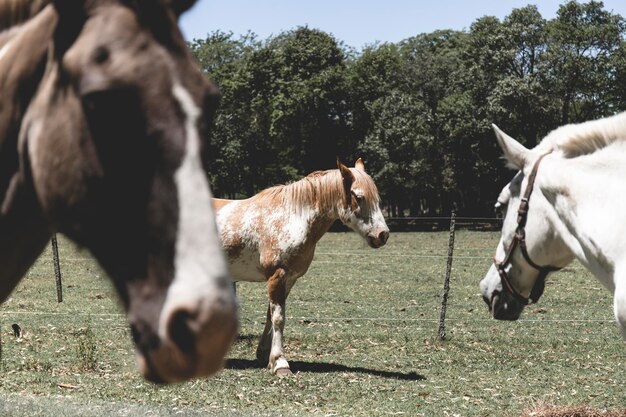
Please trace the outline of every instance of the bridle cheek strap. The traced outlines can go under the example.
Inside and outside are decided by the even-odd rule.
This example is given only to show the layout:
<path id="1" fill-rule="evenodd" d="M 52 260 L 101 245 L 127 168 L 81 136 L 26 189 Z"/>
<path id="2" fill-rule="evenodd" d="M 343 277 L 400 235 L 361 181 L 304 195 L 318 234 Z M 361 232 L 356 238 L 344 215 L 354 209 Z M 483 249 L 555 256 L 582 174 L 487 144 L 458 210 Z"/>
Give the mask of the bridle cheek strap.
<path id="1" fill-rule="evenodd" d="M 519 302 L 527 306 L 530 302 L 536 303 L 543 293 L 545 286 L 545 279 L 549 272 L 557 271 L 562 268 L 551 266 L 541 266 L 532 261 L 527 249 L 525 237 L 525 227 L 527 220 L 529 205 L 529 200 L 533 190 L 540 162 L 551 152 L 549 152 L 540 156 L 535 163 L 530 173 L 526 190 L 521 200 L 518 211 L 516 232 L 506 252 L 505 258 L 499 262 L 494 256 L 494 263 L 501 279 L 503 289 Z M 529 297 L 525 297 L 517 290 L 513 286 L 509 277 L 506 271 L 506 267 L 510 262 L 512 254 L 518 245 L 525 260 L 530 266 L 539 271 L 539 273 Z"/>

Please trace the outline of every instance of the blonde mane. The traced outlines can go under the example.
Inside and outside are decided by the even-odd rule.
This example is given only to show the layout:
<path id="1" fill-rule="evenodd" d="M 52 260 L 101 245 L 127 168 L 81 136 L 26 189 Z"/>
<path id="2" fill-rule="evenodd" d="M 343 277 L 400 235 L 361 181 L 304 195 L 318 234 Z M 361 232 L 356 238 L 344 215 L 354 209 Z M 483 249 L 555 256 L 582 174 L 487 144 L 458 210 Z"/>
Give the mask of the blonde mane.
<path id="1" fill-rule="evenodd" d="M 549 133 L 541 142 L 537 147 L 537 149 L 548 151 L 549 150 L 561 151 L 566 157 L 570 158 L 582 155 L 589 154 L 606 147 L 613 143 L 624 140 L 626 142 L 626 111 L 613 116 L 601 119 L 586 122 L 578 124 L 571 124 L 560 127 Z"/>
<path id="2" fill-rule="evenodd" d="M 260 192 L 257 196 L 261 198 L 267 198 L 275 200 L 292 211 L 299 212 L 304 208 L 313 207 L 326 210 L 333 209 L 344 197 L 343 183 L 339 169 L 323 171 L 316 171 L 296 182 L 272 187 Z M 370 176 L 364 172 L 351 167 L 351 171 L 355 178 L 353 189 L 360 189 L 368 203 L 378 205 L 380 198 L 376 186 Z"/>

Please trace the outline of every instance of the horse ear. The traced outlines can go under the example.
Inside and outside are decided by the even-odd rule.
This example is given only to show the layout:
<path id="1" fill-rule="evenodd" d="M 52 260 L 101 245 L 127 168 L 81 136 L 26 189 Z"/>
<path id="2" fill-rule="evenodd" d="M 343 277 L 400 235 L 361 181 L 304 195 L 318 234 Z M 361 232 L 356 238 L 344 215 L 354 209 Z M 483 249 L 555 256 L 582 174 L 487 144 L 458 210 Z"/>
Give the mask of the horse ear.
<path id="1" fill-rule="evenodd" d="M 502 190 L 497 199 L 495 204 L 495 208 L 498 208 L 502 206 L 506 206 L 509 202 L 511 196 L 510 185 L 511 184 L 507 184 Z"/>
<path id="2" fill-rule="evenodd" d="M 351 189 L 352 185 L 355 180 L 354 174 L 350 170 L 350 169 L 343 164 L 337 158 L 337 165 L 341 173 L 344 191 L 344 208 L 349 208 L 352 198 Z"/>
<path id="3" fill-rule="evenodd" d="M 503 152 L 508 163 L 507 165 L 513 169 L 522 170 L 526 164 L 530 151 L 513 138 L 509 136 L 501 130 L 494 124 L 492 124 L 498 143 Z"/>
<path id="4" fill-rule="evenodd" d="M 51 7 L 41 12 L 23 24 L 22 29 L 2 51 L 3 59 L 0 59 L 0 86 L 0 108 L 10 109 L 6 113 L 9 117 L 0 117 L 0 137 L 3 132 L 10 132 L 16 127 L 20 130 L 16 121 L 22 120 L 29 106 L 23 106 L 22 103 L 30 103 L 36 91 L 31 85 L 38 72 L 43 70 L 46 60 L 46 55 L 50 39 L 53 35 L 58 21 L 58 15 Z M 6 214 L 13 206 L 22 187 L 29 162 L 25 144 L 23 140 L 18 139 L 18 146 L 19 164 L 15 167 L 15 171 L 11 174 L 8 167 L 3 167 L 5 175 L 12 175 L 3 197 L 0 197 L 0 214 Z M 35 7 L 33 2 L 30 7 Z"/>
<path id="5" fill-rule="evenodd" d="M 358 158 L 356 162 L 355 163 L 355 168 L 360 171 L 365 172 L 365 166 L 361 158 Z"/>

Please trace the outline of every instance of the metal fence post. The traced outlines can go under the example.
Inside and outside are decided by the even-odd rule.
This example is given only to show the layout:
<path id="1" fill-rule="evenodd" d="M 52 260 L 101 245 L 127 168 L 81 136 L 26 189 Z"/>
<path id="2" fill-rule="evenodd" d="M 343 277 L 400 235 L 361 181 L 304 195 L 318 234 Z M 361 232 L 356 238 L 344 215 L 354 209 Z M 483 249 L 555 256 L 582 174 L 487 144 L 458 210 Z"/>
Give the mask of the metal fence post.
<path id="1" fill-rule="evenodd" d="M 450 230 L 448 251 L 446 271 L 444 281 L 443 291 L 441 304 L 438 334 L 439 340 L 444 340 L 446 336 L 445 329 L 445 318 L 447 307 L 450 284 L 450 278 L 452 265 L 454 245 L 455 235 L 456 212 L 454 210 L 451 212 L 450 223 Z"/>
<path id="2" fill-rule="evenodd" d="M 61 275 L 60 264 L 56 234 L 52 234 L 51 243 L 53 258 L 54 268 L 56 281 L 57 297 L 58 303 L 62 303 L 62 286 Z"/>

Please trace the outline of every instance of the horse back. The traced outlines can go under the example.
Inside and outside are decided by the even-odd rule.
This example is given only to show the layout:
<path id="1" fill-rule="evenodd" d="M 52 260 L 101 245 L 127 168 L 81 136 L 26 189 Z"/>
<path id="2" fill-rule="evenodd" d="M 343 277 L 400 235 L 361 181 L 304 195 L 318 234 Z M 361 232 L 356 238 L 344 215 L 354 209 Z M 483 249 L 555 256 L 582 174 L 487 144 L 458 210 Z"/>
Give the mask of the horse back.
<path id="1" fill-rule="evenodd" d="M 223 199 L 217 198 L 213 198 L 212 201 L 213 208 L 215 212 L 219 211 L 221 208 L 234 201 L 236 200 Z"/>

